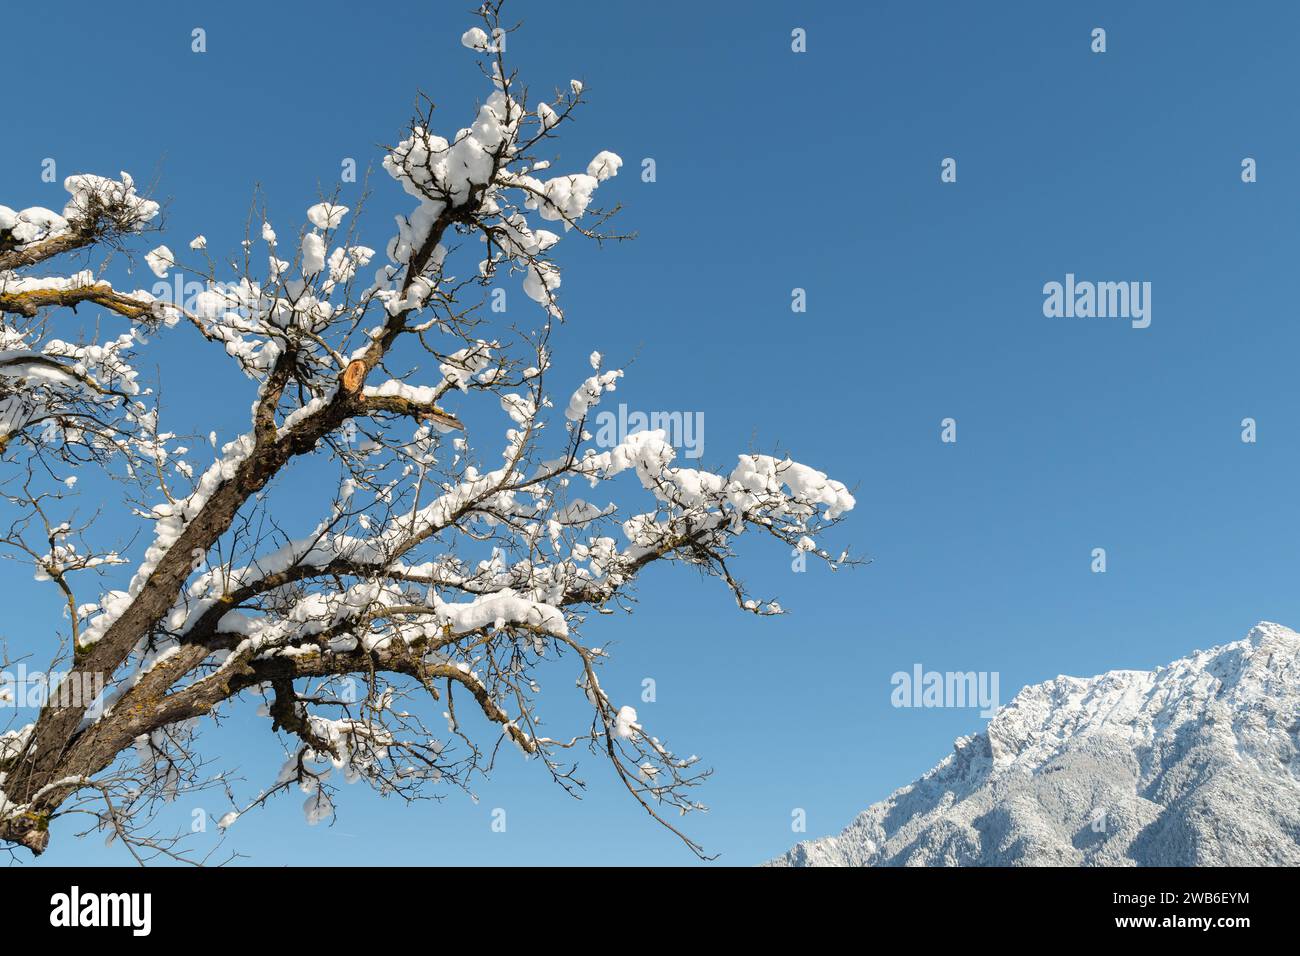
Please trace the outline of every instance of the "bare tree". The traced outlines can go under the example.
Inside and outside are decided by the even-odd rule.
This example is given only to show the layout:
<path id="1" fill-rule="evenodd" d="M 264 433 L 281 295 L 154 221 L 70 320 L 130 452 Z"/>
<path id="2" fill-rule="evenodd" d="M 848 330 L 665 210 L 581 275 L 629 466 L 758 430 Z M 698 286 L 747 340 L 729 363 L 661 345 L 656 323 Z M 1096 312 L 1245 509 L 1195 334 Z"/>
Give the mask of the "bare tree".
<path id="1" fill-rule="evenodd" d="M 855 503 L 843 485 L 789 459 L 745 453 L 728 474 L 673 466 L 674 450 L 663 431 L 637 431 L 612 444 L 592 440 L 591 411 L 623 375 L 592 353 L 592 373 L 556 411 L 547 396 L 551 332 L 561 317 L 554 249 L 561 236 L 540 223 L 605 242 L 608 214 L 590 205 L 594 191 L 619 171 L 620 157 L 601 151 L 581 174 L 551 176 L 539 152 L 584 102 L 579 81 L 534 108 L 506 61 L 500 3 L 489 3 L 461 42 L 477 53 L 492 90 L 471 124 L 447 141 L 435 134 L 428 102 L 382 165 L 414 200 L 369 283 L 360 277 L 377 253 L 355 241 L 358 217 L 334 199 L 316 204 L 290 252 L 261 214 L 224 280 L 213 262 L 184 270 L 202 289 L 188 299 L 119 290 L 87 270 L 70 276 L 32 275 L 60 257 L 128 246 L 160 213 L 128 178 L 72 177 L 65 211 L 0 209 L 0 489 L 7 501 L 3 542 L 19 570 L 57 587 L 67 610 L 50 668 L 64 678 L 30 723 L 0 735 L 0 839 L 42 853 L 54 818 L 89 812 L 89 829 L 110 830 L 139 857 L 184 853 L 154 825 L 160 800 L 206 787 L 221 787 L 235 807 L 219 825 L 293 786 L 306 791 L 309 819 L 333 814 L 333 772 L 408 798 L 428 794 L 433 784 L 469 788 L 505 741 L 536 760 L 570 791 L 583 786 L 565 753 L 583 747 L 604 755 L 634 799 L 701 853 L 667 818 L 702 808 L 691 791 L 708 772 L 672 751 L 600 687 L 601 652 L 580 637 L 587 615 L 629 611 L 636 578 L 654 562 L 685 563 L 723 581 L 746 613 L 781 614 L 778 603 L 753 598 L 729 570 L 733 539 L 749 529 L 838 567 L 817 537 Z M 250 382 L 251 423 L 200 471 L 189 464 L 205 444 L 163 431 L 157 390 L 143 386 L 135 367 L 156 336 L 194 334 L 238 366 Z M 291 751 L 279 778 L 243 801 L 197 746 L 201 720 L 256 699 Z M 536 669 L 559 661 L 571 671 L 593 717 L 560 739 L 542 732 Z M 81 474 L 118 482 L 129 516 L 143 528 L 138 541 L 99 543 L 72 487 Z M 539 309 L 536 329 L 493 328 L 487 291 L 514 273 Z M 326 492 L 318 523 L 304 536 L 281 529 L 275 501 L 295 480 Z M 79 305 L 99 310 L 122 330 L 65 342 L 55 331 Z M 630 472 L 646 496 L 639 511 L 581 498 Z M 465 423 L 503 415 L 504 434 L 471 444 Z M 136 568 L 125 589 L 102 592 L 101 577 L 129 560 Z M 181 267 L 165 245 L 144 257 L 160 278 Z M 45 634 L 34 622 L 9 620 L 8 626 Z"/>

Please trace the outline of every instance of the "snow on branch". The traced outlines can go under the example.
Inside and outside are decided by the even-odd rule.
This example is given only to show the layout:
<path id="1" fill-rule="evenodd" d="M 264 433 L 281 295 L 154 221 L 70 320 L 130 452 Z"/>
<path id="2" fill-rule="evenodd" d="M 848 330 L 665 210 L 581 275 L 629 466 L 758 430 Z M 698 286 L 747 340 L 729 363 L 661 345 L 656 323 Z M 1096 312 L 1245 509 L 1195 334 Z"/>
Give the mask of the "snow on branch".
<path id="1" fill-rule="evenodd" d="M 721 581 L 746 613 L 783 614 L 778 601 L 753 595 L 731 570 L 737 539 L 748 531 L 840 567 L 823 538 L 855 505 L 844 484 L 789 458 L 747 453 L 722 470 L 681 467 L 664 431 L 635 431 L 612 447 L 594 443 L 586 422 L 624 375 L 591 353 L 592 375 L 550 391 L 552 334 L 560 317 L 558 246 L 563 234 L 616 240 L 595 202 L 623 165 L 609 150 L 557 175 L 535 153 L 557 137 L 584 101 L 584 85 L 572 80 L 549 101 L 532 105 L 506 60 L 501 3 L 488 3 L 460 43 L 478 57 L 489 89 L 467 126 L 449 132 L 428 103 L 381 161 L 412 202 L 386 241 L 365 245 L 359 204 L 321 195 L 292 231 L 255 218 L 233 274 L 218 274 L 200 235 L 182 256 L 160 244 L 144 257 L 158 278 L 184 274 L 187 297 L 117 290 L 91 273 L 39 277 L 24 272 L 67 252 L 120 243 L 153 222 L 159 207 L 136 194 L 131 178 L 71 177 L 65 211 L 0 208 L 0 486 L 19 518 L 3 541 L 66 606 L 66 655 L 54 661 L 100 688 L 91 699 L 50 700 L 33 724 L 0 736 L 0 839 L 41 851 L 53 819 L 92 800 L 105 802 L 98 826 L 135 850 L 179 855 L 176 843 L 149 830 L 153 802 L 214 785 L 233 803 L 220 828 L 280 793 L 299 788 L 310 824 L 334 815 L 339 779 L 414 799 L 441 785 L 471 790 L 507 743 L 570 792 L 584 787 L 571 754 L 584 748 L 607 760 L 634 799 L 698 853 L 704 852 L 668 818 L 705 809 L 692 794 L 709 772 L 653 734 L 630 704 L 610 698 L 598 680 L 606 654 L 583 635 L 631 606 L 639 574 L 652 563 L 687 564 Z M 141 386 L 133 365 L 158 336 L 185 336 L 191 347 L 233 367 L 250 407 L 247 427 L 223 441 L 204 424 L 189 438 L 165 430 L 156 393 Z M 283 771 L 251 795 L 211 772 L 201 741 L 205 720 L 254 699 L 287 750 Z M 81 484 L 65 466 L 90 463 L 129 491 L 102 498 L 124 503 L 141 534 L 112 546 L 91 544 L 93 524 L 72 521 Z M 542 730 L 542 675 L 561 675 L 591 707 L 591 722 L 557 738 Z M 536 328 L 498 327 L 484 307 L 489 291 L 511 277 L 538 306 Z M 52 333 L 63 309 L 104 308 L 124 327 L 99 341 L 69 341 Z M 283 527 L 275 504 L 288 495 L 321 508 L 310 527 Z M 185 368 L 163 368 L 161 381 L 185 380 Z"/>

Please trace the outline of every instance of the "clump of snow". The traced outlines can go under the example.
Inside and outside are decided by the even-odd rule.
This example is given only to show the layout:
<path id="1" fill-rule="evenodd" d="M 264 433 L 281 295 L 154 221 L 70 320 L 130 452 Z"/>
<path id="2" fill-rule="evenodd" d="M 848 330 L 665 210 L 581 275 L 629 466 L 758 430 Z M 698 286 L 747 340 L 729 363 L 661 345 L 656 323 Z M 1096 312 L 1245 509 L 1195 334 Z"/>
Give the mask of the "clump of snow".
<path id="1" fill-rule="evenodd" d="M 325 243 L 321 236 L 315 233 L 308 233 L 303 237 L 302 248 L 302 271 L 305 276 L 310 276 L 318 274 L 325 268 Z"/>
<path id="2" fill-rule="evenodd" d="M 599 403 L 603 393 L 616 390 L 617 380 L 623 376 L 622 370 L 611 370 L 588 377 L 571 397 L 567 406 L 565 414 L 567 419 L 575 422 L 584 419 L 592 407 Z"/>
<path id="3" fill-rule="evenodd" d="M 621 738 L 631 738 L 639 729 L 637 712 L 633 707 L 624 705 L 618 710 L 615 720 L 615 734 Z"/>
<path id="4" fill-rule="evenodd" d="M 176 264 L 173 252 L 165 245 L 160 245 L 146 254 L 145 259 L 146 263 L 157 278 L 166 278 L 169 271 Z"/>
<path id="5" fill-rule="evenodd" d="M 116 228 L 128 232 L 137 230 L 156 217 L 160 209 L 158 204 L 136 194 L 132 177 L 123 171 L 119 180 L 88 174 L 68 176 L 63 183 L 70 196 L 61 214 L 42 207 L 32 207 L 17 211 L 0 204 L 0 232 L 20 248 L 64 236 L 70 232 L 75 224 L 92 218 L 110 223 Z"/>
<path id="6" fill-rule="evenodd" d="M 318 228 L 324 230 L 332 230 L 337 228 L 349 211 L 348 207 L 331 203 L 319 203 L 310 207 L 307 212 L 309 220 Z"/>
<path id="7" fill-rule="evenodd" d="M 489 38 L 486 32 L 482 29 L 478 27 L 472 27 L 463 33 L 461 39 L 462 45 L 467 48 L 478 51 L 486 51 L 489 47 Z"/>
<path id="8" fill-rule="evenodd" d="M 587 171 L 588 176 L 594 177 L 599 181 L 607 180 L 617 175 L 623 163 L 621 157 L 610 151 L 602 151 L 596 155 L 588 166 Z"/>

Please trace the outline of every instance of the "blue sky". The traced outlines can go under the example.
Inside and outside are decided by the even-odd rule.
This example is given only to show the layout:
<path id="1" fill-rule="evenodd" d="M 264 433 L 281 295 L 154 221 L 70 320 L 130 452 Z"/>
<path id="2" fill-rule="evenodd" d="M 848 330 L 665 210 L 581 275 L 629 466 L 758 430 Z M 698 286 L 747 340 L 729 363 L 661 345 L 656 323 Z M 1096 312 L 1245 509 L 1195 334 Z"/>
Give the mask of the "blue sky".
<path id="1" fill-rule="evenodd" d="M 592 104 L 559 145 L 559 167 L 579 168 L 605 147 L 625 157 L 625 174 L 602 188 L 637 241 L 598 248 L 566 241 L 559 371 L 575 382 L 592 348 L 631 366 L 614 399 L 634 408 L 703 411 L 706 464 L 727 465 L 739 451 L 783 449 L 854 487 L 859 504 L 835 540 L 873 559 L 865 569 L 794 574 L 782 549 L 751 541 L 739 564 L 748 583 L 791 609 L 779 620 L 739 616 L 726 590 L 683 569 L 658 568 L 643 581 L 636 615 L 599 620 L 586 637 L 613 650 L 603 683 L 628 700 L 653 676 L 659 698 L 640 712 L 678 751 L 699 753 L 714 770 L 689 831 L 726 864 L 754 864 L 792 845 L 791 811 L 806 810 L 809 837 L 837 831 L 858 811 L 929 768 L 984 722 L 975 709 L 894 709 L 889 675 L 911 669 L 999 671 L 1002 695 L 1053 676 L 1152 666 L 1243 635 L 1259 619 L 1299 623 L 1296 474 L 1300 469 L 1294 276 L 1299 138 L 1293 115 L 1300 13 L 1288 5 L 959 3 L 652 5 L 519 2 L 511 58 L 538 93 L 583 78 Z M 65 174 L 127 170 L 167 200 L 165 241 L 177 250 L 201 232 L 215 254 L 235 251 L 257 183 L 276 222 L 291 223 L 337 181 L 342 157 L 375 164 L 408 120 L 416 89 L 434 97 L 444 133 L 465 125 L 485 85 L 459 41 L 469 4 L 390 2 L 382 10 L 327 0 L 309 5 L 140 3 L 114 13 L 87 3 L 63 4 L 65 17 L 11 3 L 0 14 L 8 73 L 33 78 L 6 106 L 0 202 L 62 207 L 62 188 L 39 180 L 46 156 Z M 598 758 L 585 758 L 586 797 L 574 802 L 511 751 L 474 803 L 459 793 L 412 808 L 349 788 L 334 827 L 309 828 L 292 797 L 239 821 L 223 845 L 260 864 L 689 864 L 694 858 L 631 802 Z M 233 434 L 247 418 L 239 382 L 179 330 L 157 343 L 172 424 Z M 1042 286 L 1069 273 L 1088 280 L 1152 282 L 1152 322 L 1044 317 Z M 33 648 L 58 605 L 12 566 L 0 578 L 4 637 Z M 262 784 L 281 760 L 264 723 L 243 715 L 210 736 L 210 748 Z M 362 235 L 380 247 L 407 197 L 380 171 Z M 128 863 L 125 854 L 56 830 L 46 863 Z M 194 804 L 219 817 L 228 807 L 205 798 L 168 811 L 186 821 Z M 940 420 L 957 419 L 958 442 L 940 443 Z M 1107 29 L 1107 53 L 1090 53 L 1090 31 Z M 1242 158 L 1258 160 L 1258 183 L 1241 182 Z M 807 289 L 808 312 L 790 312 L 792 288 Z M 792 28 L 807 29 L 807 53 L 790 52 Z M 944 157 L 957 159 L 957 183 L 939 182 Z M 656 183 L 635 176 L 644 156 L 656 160 Z M 206 29 L 208 52 L 190 52 L 192 28 Z M 1258 442 L 1242 443 L 1240 421 L 1258 421 Z M 1090 572 L 1095 547 L 1107 549 L 1107 573 Z M 552 678 L 553 700 L 572 695 L 568 678 Z M 509 813 L 505 834 L 489 827 L 496 807 Z"/>

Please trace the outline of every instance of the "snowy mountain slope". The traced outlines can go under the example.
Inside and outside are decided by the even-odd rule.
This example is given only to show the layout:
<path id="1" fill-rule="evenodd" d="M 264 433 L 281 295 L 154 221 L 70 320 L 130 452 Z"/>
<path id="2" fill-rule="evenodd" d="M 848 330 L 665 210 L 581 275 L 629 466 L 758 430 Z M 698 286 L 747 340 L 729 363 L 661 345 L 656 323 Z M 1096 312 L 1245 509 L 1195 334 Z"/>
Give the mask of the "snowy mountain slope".
<path id="1" fill-rule="evenodd" d="M 1300 634 L 1274 623 L 1260 623 L 1241 641 L 1193 654 L 1154 671 L 1113 671 L 1091 679 L 1064 677 L 1025 688 L 991 720 L 985 732 L 956 740 L 953 753 L 921 778 L 864 811 L 838 836 L 802 842 L 769 866 L 974 865 L 1300 865 Z"/>

